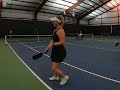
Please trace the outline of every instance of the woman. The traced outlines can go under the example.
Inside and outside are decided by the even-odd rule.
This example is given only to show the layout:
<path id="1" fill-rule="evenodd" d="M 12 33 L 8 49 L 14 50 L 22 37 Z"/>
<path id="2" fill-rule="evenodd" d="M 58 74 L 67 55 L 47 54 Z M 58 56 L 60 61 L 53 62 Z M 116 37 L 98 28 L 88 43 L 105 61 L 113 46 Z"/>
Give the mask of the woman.
<path id="1" fill-rule="evenodd" d="M 83 39 L 83 36 L 82 31 L 80 31 L 79 36 L 80 39 Z"/>
<path id="2" fill-rule="evenodd" d="M 36 35 L 38 35 L 38 30 L 36 28 L 34 31 L 35 36 Z"/>
<path id="3" fill-rule="evenodd" d="M 63 27 L 64 22 L 64 18 L 61 14 L 59 17 L 55 17 L 50 19 L 52 22 L 52 23 L 56 28 L 53 33 L 53 35 L 52 40 L 48 46 L 45 50 L 44 52 L 48 51 L 51 47 L 52 49 L 51 57 L 52 63 L 52 70 L 54 74 L 51 78 L 48 79 L 51 80 L 59 80 L 59 76 L 61 79 L 60 85 L 64 85 L 67 81 L 69 78 L 69 76 L 63 74 L 63 73 L 59 68 L 61 63 L 64 59 L 66 56 L 66 51 L 64 47 L 65 39 L 65 33 L 62 27 Z"/>

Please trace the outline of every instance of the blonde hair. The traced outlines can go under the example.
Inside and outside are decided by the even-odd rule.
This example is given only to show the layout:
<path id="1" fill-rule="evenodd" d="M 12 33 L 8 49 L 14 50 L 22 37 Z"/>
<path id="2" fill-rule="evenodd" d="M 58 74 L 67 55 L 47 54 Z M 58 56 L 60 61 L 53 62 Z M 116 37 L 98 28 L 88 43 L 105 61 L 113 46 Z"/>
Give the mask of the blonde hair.
<path id="1" fill-rule="evenodd" d="M 64 24 L 64 17 L 61 15 L 60 14 L 57 18 L 61 20 L 61 24 L 60 22 L 62 28 Z"/>

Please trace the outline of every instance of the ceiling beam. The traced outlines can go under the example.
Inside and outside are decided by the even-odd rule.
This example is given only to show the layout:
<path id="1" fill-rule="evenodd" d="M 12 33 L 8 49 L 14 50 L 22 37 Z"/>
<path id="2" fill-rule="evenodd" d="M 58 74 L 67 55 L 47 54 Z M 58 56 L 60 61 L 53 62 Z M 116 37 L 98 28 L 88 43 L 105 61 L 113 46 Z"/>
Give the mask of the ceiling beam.
<path id="1" fill-rule="evenodd" d="M 78 6 L 86 0 L 77 0 L 79 1 L 75 3 L 66 10 L 65 11 L 66 14 L 70 13 L 72 11 Z"/>
<path id="2" fill-rule="evenodd" d="M 89 1 L 93 3 L 95 3 L 93 4 L 99 5 L 99 4 L 91 0 Z M 103 9 L 108 10 L 106 8 L 102 7 Z M 104 11 L 100 10 L 98 10 L 102 12 Z"/>
<path id="3" fill-rule="evenodd" d="M 77 18 L 77 23 L 79 23 L 79 21 L 89 14 L 101 7 L 107 3 L 111 1 L 112 0 L 106 0 L 106 1 L 97 6 L 96 7 L 89 10 Z"/>
<path id="4" fill-rule="evenodd" d="M 42 0 L 44 1 L 40 4 L 38 6 L 35 10 L 34 16 L 34 20 L 37 20 L 37 17 L 38 13 L 42 8 L 48 0 Z"/>
<path id="5" fill-rule="evenodd" d="M 0 20 L 1 18 L 2 6 L 3 1 L 1 0 L 0 1 Z"/>

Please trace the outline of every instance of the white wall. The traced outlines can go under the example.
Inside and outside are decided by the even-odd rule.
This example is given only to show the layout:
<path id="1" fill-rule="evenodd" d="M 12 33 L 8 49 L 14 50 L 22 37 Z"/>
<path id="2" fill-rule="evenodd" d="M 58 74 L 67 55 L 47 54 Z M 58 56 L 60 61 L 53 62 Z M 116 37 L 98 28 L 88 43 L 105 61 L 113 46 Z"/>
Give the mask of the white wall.
<path id="1" fill-rule="evenodd" d="M 102 13 L 102 18 L 111 17 L 117 17 L 117 15 L 118 17 L 117 12 L 107 12 L 103 14 Z"/>
<path id="2" fill-rule="evenodd" d="M 83 19 L 79 21 L 79 24 L 82 25 L 88 25 L 88 20 L 85 20 Z"/>
<path id="3" fill-rule="evenodd" d="M 43 13 L 38 13 L 38 16 L 37 17 L 38 21 L 50 21 L 50 18 L 53 17 L 58 16 L 56 15 Z"/>
<path id="4" fill-rule="evenodd" d="M 97 24 L 95 25 L 101 24 L 101 19 L 99 18 L 95 18 L 93 19 L 88 23 L 91 24 Z"/>
<path id="5" fill-rule="evenodd" d="M 111 23 L 112 24 L 116 23 L 117 25 L 118 20 L 117 16 L 116 18 L 103 18 L 102 21 L 103 24 Z"/>
<path id="6" fill-rule="evenodd" d="M 3 18 L 14 19 L 26 19 L 30 20 L 33 19 L 33 12 L 24 11 L 18 10 L 14 10 L 6 9 L 2 9 L 2 13 L 1 14 Z"/>
<path id="7" fill-rule="evenodd" d="M 117 9 L 118 8 L 115 8 L 111 10 L 110 11 L 103 14 L 91 20 L 90 19 L 90 23 L 89 21 L 90 25 L 118 25 L 119 22 L 120 24 L 120 19 L 119 19 L 118 21 L 118 17 L 119 16 L 119 18 L 120 18 L 120 13 L 120 12 L 119 10 L 119 15 L 118 16 L 118 14 Z M 119 9 L 120 10 L 120 6 Z"/>

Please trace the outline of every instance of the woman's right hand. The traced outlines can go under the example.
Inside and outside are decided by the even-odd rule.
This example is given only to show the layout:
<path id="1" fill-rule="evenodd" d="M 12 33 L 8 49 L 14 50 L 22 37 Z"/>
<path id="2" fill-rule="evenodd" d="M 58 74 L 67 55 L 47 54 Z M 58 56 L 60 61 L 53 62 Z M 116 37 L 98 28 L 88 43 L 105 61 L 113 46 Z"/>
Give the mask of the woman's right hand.
<path id="1" fill-rule="evenodd" d="M 47 53 L 48 51 L 47 47 L 44 51 L 44 53 Z"/>
<path id="2" fill-rule="evenodd" d="M 53 46 L 53 41 L 51 41 L 44 51 L 44 53 L 47 53 L 49 49 Z"/>

